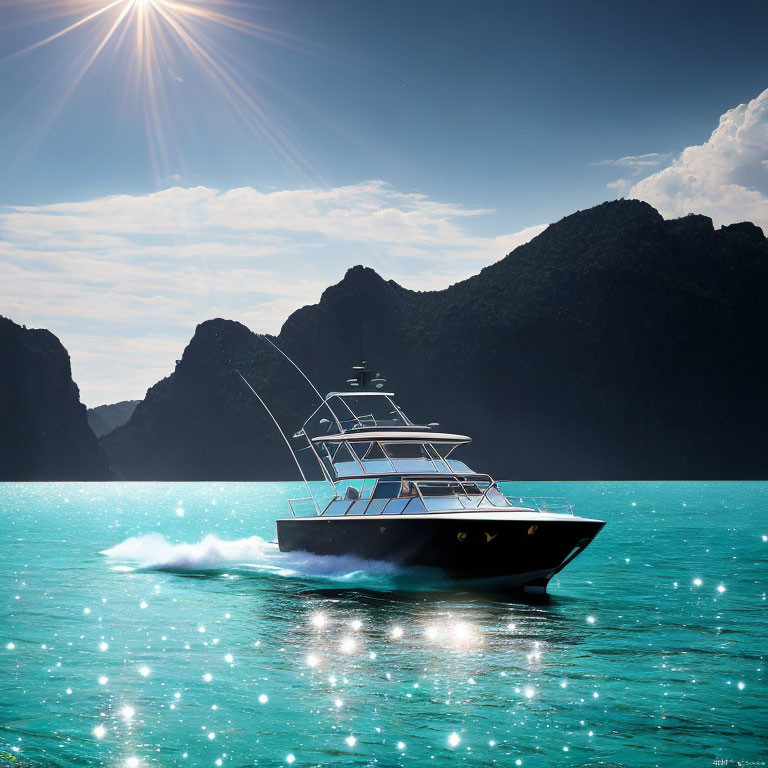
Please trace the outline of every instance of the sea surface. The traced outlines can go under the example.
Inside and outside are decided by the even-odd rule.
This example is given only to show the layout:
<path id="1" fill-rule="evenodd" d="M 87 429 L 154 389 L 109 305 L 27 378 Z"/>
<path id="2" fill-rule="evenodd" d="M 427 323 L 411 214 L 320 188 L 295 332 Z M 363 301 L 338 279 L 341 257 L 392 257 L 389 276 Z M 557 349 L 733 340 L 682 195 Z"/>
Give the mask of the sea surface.
<path id="1" fill-rule="evenodd" d="M 284 514 L 288 497 L 305 495 L 292 483 L 210 483 L 0 484 L 0 766 L 112 766 L 116 768 L 250 766 L 691 766 L 768 764 L 768 601 L 768 483 L 539 483 L 508 486 L 516 494 L 567 495 L 578 513 L 608 521 L 589 548 L 551 582 L 549 599 L 536 601 L 472 593 L 389 565 L 279 553 L 273 543 L 275 518 Z"/>

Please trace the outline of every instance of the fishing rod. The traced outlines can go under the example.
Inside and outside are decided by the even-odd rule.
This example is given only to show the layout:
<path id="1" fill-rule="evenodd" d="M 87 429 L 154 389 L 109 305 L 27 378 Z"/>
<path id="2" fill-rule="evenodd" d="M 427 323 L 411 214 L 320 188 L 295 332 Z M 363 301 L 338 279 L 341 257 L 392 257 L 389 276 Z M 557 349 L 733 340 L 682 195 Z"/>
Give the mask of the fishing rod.
<path id="1" fill-rule="evenodd" d="M 260 337 L 266 341 L 288 361 L 299 373 L 307 382 L 314 391 L 321 402 L 321 404 L 326 406 L 334 419 L 340 431 L 342 431 L 340 423 L 333 410 L 323 397 L 313 383 L 300 367 L 279 347 L 265 334 L 260 334 Z M 330 475 L 308 436 L 303 428 L 293 437 L 303 434 L 308 443 L 308 447 L 312 452 L 319 464 L 324 478 L 333 488 L 336 493 L 336 485 Z"/>
<path id="2" fill-rule="evenodd" d="M 274 423 L 290 452 L 294 460 L 318 515 L 320 511 L 309 484 L 296 455 L 289 441 L 276 418 L 262 398 L 240 372 L 238 369 L 236 372 L 264 408 Z"/>
<path id="3" fill-rule="evenodd" d="M 313 383 L 300 367 L 279 347 L 265 334 L 260 334 L 260 337 L 268 343 L 284 357 L 299 373 L 308 383 L 322 403 L 325 403 L 325 400 Z"/>
<path id="4" fill-rule="evenodd" d="M 329 404 L 302 369 L 279 347 L 265 334 L 258 335 L 266 341 L 288 361 L 299 373 L 307 382 L 314 391 L 321 402 L 321 405 L 327 407 L 333 418 L 340 432 L 343 432 L 340 421 Z M 353 419 L 357 419 L 354 413 L 348 405 L 342 399 L 341 401 L 350 413 Z"/>

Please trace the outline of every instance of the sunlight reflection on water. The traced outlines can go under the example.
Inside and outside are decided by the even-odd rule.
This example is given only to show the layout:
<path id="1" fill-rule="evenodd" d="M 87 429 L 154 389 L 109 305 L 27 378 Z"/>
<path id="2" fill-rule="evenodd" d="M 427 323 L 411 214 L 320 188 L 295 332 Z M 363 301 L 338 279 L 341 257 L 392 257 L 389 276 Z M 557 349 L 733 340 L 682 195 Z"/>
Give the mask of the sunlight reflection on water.
<path id="1" fill-rule="evenodd" d="M 560 484 L 543 492 L 570 496 L 579 509 L 609 521 L 592 546 L 553 583 L 549 600 L 524 601 L 449 589 L 423 589 L 418 577 L 387 566 L 369 573 L 360 562 L 320 563 L 310 557 L 282 557 L 271 543 L 273 517 L 280 513 L 291 484 L 177 484 L 9 485 L 0 488 L 4 521 L 0 663 L 0 752 L 13 750 L 34 765 L 208 765 L 300 765 L 438 764 L 547 766 L 557 762 L 645 765 L 701 765 L 704 756 L 759 756 L 764 747 L 766 689 L 762 625 L 768 547 L 763 539 L 768 484 Z"/>

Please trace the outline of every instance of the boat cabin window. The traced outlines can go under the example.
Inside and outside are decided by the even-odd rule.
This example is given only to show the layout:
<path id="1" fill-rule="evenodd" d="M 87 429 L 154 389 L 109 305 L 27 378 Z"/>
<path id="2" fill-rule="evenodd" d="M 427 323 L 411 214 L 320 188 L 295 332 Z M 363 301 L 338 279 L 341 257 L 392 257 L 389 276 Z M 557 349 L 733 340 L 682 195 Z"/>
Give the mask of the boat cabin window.
<path id="1" fill-rule="evenodd" d="M 438 456 L 442 459 L 447 459 L 456 449 L 462 443 L 436 443 L 431 447 L 437 452 Z"/>
<path id="2" fill-rule="evenodd" d="M 401 482 L 400 478 L 393 479 L 379 480 L 374 490 L 373 495 L 373 499 L 384 498 L 395 498 L 400 494 Z"/>
<path id="3" fill-rule="evenodd" d="M 404 441 L 402 442 L 387 442 L 382 444 L 384 450 L 389 457 L 395 459 L 404 459 L 427 458 L 429 457 L 425 443 Z"/>
<path id="4" fill-rule="evenodd" d="M 401 486 L 401 478 L 388 478 L 386 479 L 380 479 L 373 490 L 372 498 L 366 510 L 366 515 L 375 515 L 382 514 L 386 511 L 391 512 L 390 507 L 399 495 Z"/>
<path id="5" fill-rule="evenodd" d="M 343 442 L 331 443 L 327 444 L 327 448 L 330 459 L 334 464 L 351 462 L 356 464 L 355 457 L 352 453 L 348 444 Z"/>
<path id="6" fill-rule="evenodd" d="M 355 515 L 364 514 L 368 506 L 375 483 L 372 479 L 342 481 L 338 484 L 336 490 L 336 496 L 328 505 L 322 514 L 328 516 Z"/>
<path id="7" fill-rule="evenodd" d="M 380 444 L 373 442 L 355 442 L 351 444 L 354 451 L 358 458 L 365 461 L 374 460 L 386 460 L 386 456 Z"/>
<path id="8" fill-rule="evenodd" d="M 349 501 L 354 501 L 360 499 L 369 499 L 375 486 L 375 481 L 368 479 L 362 480 L 356 479 L 354 480 L 348 480 L 338 483 L 336 491 L 337 497 Z"/>
<path id="9" fill-rule="evenodd" d="M 464 495 L 461 486 L 458 482 L 426 481 L 420 481 L 419 486 L 422 496 L 427 497 L 438 497 Z"/>

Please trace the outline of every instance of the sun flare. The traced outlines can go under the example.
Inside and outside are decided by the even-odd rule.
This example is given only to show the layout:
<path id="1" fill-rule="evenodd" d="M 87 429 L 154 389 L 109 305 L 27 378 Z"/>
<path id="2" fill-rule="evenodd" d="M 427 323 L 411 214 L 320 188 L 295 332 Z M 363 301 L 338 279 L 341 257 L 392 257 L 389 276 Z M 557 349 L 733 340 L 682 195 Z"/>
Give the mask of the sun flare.
<path id="1" fill-rule="evenodd" d="M 197 78 L 206 85 L 213 96 L 243 128 L 297 169 L 305 162 L 285 123 L 262 94 L 255 91 L 252 78 L 246 78 L 231 53 L 227 35 L 238 34 L 300 51 L 295 39 L 252 21 L 253 6 L 230 0 L 33 0 L 26 5 L 36 8 L 35 21 L 65 18 L 68 22 L 56 31 L 15 53 L 6 61 L 30 54 L 45 46 L 57 46 L 72 59 L 72 66 L 65 68 L 68 78 L 58 103 L 51 108 L 51 123 L 56 118 L 89 73 L 103 62 L 125 79 L 125 93 L 136 99 L 144 114 L 148 141 L 157 176 L 162 175 L 174 165 L 168 153 L 173 146 L 173 100 L 188 77 Z M 72 43 L 64 49 L 66 38 Z"/>

